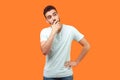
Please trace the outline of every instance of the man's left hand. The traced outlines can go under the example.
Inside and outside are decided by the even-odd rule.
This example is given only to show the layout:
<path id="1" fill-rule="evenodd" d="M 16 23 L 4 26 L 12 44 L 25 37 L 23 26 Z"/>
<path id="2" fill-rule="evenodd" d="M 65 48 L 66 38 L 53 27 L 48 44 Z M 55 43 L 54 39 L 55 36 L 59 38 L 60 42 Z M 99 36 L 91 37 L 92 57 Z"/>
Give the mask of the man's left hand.
<path id="1" fill-rule="evenodd" d="M 69 61 L 65 62 L 65 67 L 70 67 L 70 68 L 78 65 L 79 64 L 75 61 Z"/>

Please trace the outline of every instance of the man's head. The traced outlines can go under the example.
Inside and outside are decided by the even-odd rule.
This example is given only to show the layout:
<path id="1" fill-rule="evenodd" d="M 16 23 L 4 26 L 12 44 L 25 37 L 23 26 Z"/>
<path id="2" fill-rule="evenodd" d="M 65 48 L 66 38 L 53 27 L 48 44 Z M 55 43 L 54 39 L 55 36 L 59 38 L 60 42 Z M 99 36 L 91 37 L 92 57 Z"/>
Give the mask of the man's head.
<path id="1" fill-rule="evenodd" d="M 46 6 L 43 12 L 44 15 L 48 23 L 52 24 L 56 21 L 60 21 L 60 19 L 56 9 L 54 6 L 49 5 L 47 6 Z"/>

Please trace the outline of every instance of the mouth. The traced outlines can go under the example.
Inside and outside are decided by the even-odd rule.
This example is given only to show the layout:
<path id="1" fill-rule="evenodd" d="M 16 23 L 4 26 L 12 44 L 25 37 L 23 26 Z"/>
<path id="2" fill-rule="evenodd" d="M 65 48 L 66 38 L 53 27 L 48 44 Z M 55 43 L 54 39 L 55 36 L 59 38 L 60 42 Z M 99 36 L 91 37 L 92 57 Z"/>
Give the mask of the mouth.
<path id="1" fill-rule="evenodd" d="M 59 22 L 59 20 L 56 21 L 56 20 L 52 22 L 53 25 L 55 21 L 55 24 Z"/>

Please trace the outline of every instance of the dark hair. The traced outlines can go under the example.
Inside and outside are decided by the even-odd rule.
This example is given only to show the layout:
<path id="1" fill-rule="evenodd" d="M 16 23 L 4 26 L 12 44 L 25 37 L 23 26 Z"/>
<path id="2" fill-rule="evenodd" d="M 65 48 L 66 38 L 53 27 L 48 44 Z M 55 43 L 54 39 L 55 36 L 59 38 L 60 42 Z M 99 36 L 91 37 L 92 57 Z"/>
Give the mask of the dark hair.
<path id="1" fill-rule="evenodd" d="M 49 11 L 53 9 L 57 11 L 55 7 L 51 5 L 49 5 L 45 7 L 43 13 L 45 17 L 45 14 Z"/>

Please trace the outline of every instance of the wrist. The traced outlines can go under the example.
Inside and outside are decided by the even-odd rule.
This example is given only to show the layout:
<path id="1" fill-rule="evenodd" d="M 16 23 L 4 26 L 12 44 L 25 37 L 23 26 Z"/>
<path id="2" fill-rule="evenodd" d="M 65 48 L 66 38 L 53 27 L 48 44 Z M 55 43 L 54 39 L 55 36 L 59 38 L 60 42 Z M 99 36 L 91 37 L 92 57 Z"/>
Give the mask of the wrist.
<path id="1" fill-rule="evenodd" d="M 52 36 L 56 36 L 54 35 L 58 32 L 52 31 L 51 34 Z"/>
<path id="2" fill-rule="evenodd" d="M 80 61 L 76 60 L 76 63 L 79 64 L 79 62 Z"/>

